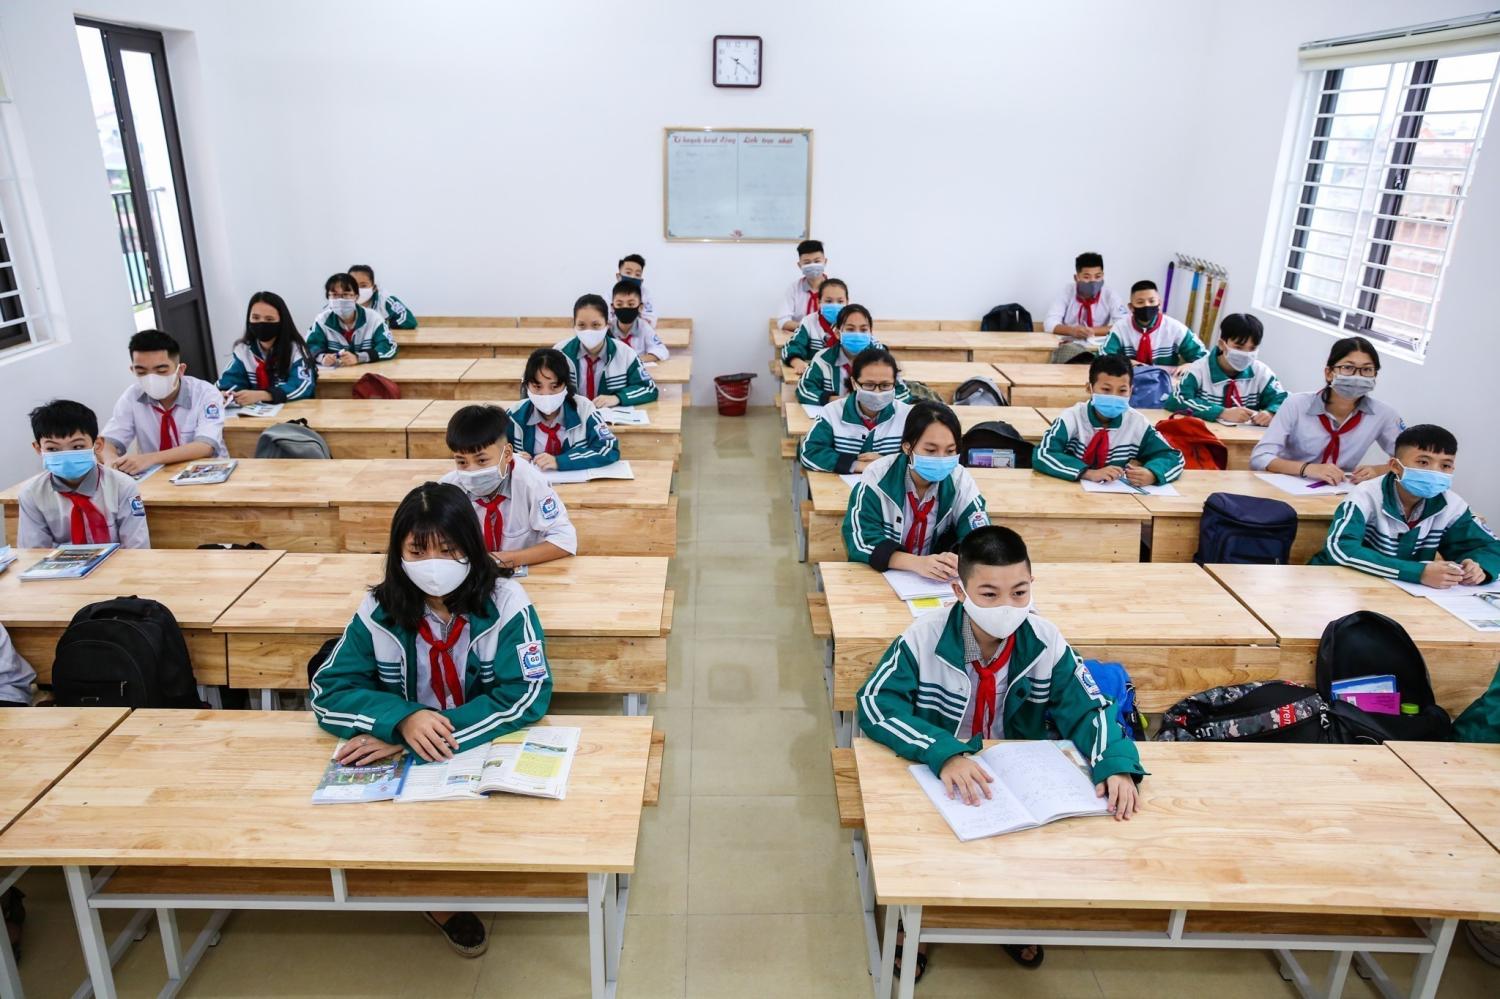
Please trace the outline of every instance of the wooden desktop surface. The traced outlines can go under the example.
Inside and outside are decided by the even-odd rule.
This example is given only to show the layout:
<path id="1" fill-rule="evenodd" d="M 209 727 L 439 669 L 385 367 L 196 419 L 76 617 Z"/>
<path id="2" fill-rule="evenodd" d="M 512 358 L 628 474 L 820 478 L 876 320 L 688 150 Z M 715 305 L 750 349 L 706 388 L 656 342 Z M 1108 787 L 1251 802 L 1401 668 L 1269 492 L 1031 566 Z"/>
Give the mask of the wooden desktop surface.
<path id="1" fill-rule="evenodd" d="M 0 830 L 7 828 L 31 806 L 131 712 L 126 708 L 65 708 L 50 707 L 25 710 L 0 710 L 0 752 L 7 763 L 0 773 Z"/>
<path id="2" fill-rule="evenodd" d="M 964 431 L 984 422 L 1001 421 L 1010 423 L 1024 439 L 1036 444 L 1051 423 L 1030 407 L 1010 406 L 959 406 L 953 408 Z M 813 418 L 807 414 L 800 403 L 794 402 L 783 409 L 788 436 L 799 439 L 811 431 Z"/>
<path id="3" fill-rule="evenodd" d="M 322 398 L 350 398 L 354 384 L 365 374 L 379 374 L 397 383 L 404 398 L 420 399 L 453 398 L 460 378 L 475 361 L 467 358 L 402 358 L 398 356 L 391 360 L 341 367 L 320 367 L 318 375 L 318 395 Z"/>
<path id="4" fill-rule="evenodd" d="M 1296 496 L 1283 492 L 1247 470 L 1202 470 L 1188 469 L 1173 484 L 1179 496 L 1140 495 L 1134 498 L 1152 515 L 1152 560 L 1170 562 L 1191 561 L 1198 546 L 1201 516 L 1205 502 L 1212 493 L 1222 492 L 1279 500 L 1290 504 L 1297 513 L 1299 524 L 1292 550 L 1292 563 L 1304 563 L 1323 546 L 1329 522 L 1342 497 L 1337 494 L 1305 496 Z"/>
<path id="5" fill-rule="evenodd" d="M 1500 744 L 1413 742 L 1386 742 L 1386 747 L 1393 752 L 1496 849 L 1500 851 Z"/>

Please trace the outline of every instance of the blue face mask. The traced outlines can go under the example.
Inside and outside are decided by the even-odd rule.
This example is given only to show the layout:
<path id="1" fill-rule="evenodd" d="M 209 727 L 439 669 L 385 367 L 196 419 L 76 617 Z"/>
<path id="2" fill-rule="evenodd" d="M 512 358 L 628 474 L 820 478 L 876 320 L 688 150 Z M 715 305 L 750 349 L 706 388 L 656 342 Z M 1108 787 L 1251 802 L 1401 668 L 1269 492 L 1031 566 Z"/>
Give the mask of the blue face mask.
<path id="1" fill-rule="evenodd" d="M 1129 401 L 1127 397 L 1111 395 L 1093 394 L 1091 398 L 1091 406 L 1099 416 L 1107 420 L 1113 420 L 1122 416 L 1129 407 Z"/>
<path id="2" fill-rule="evenodd" d="M 872 334 L 865 332 L 845 332 L 839 338 L 845 353 L 852 357 L 856 355 L 869 347 L 873 341 Z"/>
<path id="3" fill-rule="evenodd" d="M 925 481 L 929 483 L 935 483 L 943 481 L 949 478 L 959 464 L 959 456 L 955 454 L 950 456 L 911 455 L 911 467 L 914 472 Z"/>
<path id="4" fill-rule="evenodd" d="M 1411 494 L 1423 499 L 1429 499 L 1440 495 L 1452 487 L 1452 474 L 1428 469 L 1412 468 L 1403 466 L 1399 481 L 1402 487 Z"/>
<path id="5" fill-rule="evenodd" d="M 820 313 L 823 319 L 831 325 L 835 323 L 844 306 L 839 304 L 824 304 L 820 306 Z"/>
<path id="6" fill-rule="evenodd" d="M 626 275 L 621 275 L 618 280 L 629 284 L 638 289 L 643 285 L 643 278 L 639 277 L 633 277 Z"/>
<path id="7" fill-rule="evenodd" d="M 93 470 L 97 462 L 95 452 L 91 449 L 82 450 L 43 452 L 41 456 L 43 465 L 47 472 L 64 481 L 72 482 L 80 480 Z"/>

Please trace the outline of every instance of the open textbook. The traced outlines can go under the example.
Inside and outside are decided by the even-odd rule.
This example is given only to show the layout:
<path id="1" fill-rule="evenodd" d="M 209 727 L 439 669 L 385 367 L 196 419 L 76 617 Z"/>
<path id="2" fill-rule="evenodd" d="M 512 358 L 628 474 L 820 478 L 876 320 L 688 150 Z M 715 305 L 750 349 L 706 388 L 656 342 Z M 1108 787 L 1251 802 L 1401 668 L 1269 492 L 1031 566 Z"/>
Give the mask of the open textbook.
<path id="1" fill-rule="evenodd" d="M 552 469 L 544 472 L 547 482 L 552 485 L 565 484 L 578 484 L 601 479 L 610 479 L 633 480 L 635 476 L 628 460 L 620 460 L 609 464 L 592 468 L 567 470 Z"/>
<path id="2" fill-rule="evenodd" d="M 995 744 L 973 757 L 995 779 L 989 786 L 993 797 L 971 806 L 956 798 L 950 799 L 940 779 L 923 763 L 908 768 L 960 841 L 969 841 L 1041 826 L 1063 818 L 1108 814 L 1107 800 L 1096 795 L 1094 783 L 1084 772 L 1081 759 L 1070 743 L 1043 740 Z"/>

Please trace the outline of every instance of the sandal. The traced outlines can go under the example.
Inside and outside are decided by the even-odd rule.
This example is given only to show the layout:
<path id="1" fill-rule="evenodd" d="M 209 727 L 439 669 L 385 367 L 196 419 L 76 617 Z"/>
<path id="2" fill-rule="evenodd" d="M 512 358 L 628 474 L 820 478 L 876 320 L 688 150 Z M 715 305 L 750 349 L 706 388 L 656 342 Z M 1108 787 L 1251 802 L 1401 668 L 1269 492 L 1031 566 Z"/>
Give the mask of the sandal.
<path id="1" fill-rule="evenodd" d="M 1045 955 L 1042 945 L 1028 945 L 1002 944 L 1004 951 L 1019 965 L 1025 968 L 1034 969 L 1042 963 Z M 1027 947 L 1035 947 L 1035 955 L 1028 960 L 1021 955 Z"/>
<path id="2" fill-rule="evenodd" d="M 430 913 L 422 912 L 423 918 L 441 931 L 451 948 L 460 955 L 467 958 L 479 957 L 486 952 L 488 944 L 487 932 L 484 925 L 473 912 L 454 912 L 445 923 L 439 923 Z"/>
<path id="3" fill-rule="evenodd" d="M 916 957 L 916 972 L 914 983 L 919 983 L 925 972 L 928 956 L 918 950 Z M 894 951 L 893 977 L 899 981 L 903 952 L 903 944 L 896 944 Z"/>
<path id="4" fill-rule="evenodd" d="M 14 886 L 0 896 L 0 912 L 3 916 L 6 930 L 15 959 L 19 961 L 20 957 L 22 933 L 26 919 L 26 912 L 24 904 L 25 894 L 18 888 Z"/>

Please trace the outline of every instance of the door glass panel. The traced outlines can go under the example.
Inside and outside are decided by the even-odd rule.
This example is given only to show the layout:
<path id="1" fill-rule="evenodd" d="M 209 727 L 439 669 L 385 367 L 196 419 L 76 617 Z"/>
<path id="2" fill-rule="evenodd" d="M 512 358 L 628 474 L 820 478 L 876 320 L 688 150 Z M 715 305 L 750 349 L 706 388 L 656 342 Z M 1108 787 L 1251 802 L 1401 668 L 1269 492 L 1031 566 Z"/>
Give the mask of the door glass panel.
<path id="1" fill-rule="evenodd" d="M 178 199 L 173 177 L 153 54 L 123 49 L 120 54 L 123 67 L 126 98 L 130 106 L 147 189 L 147 200 L 159 252 L 163 290 L 168 295 L 188 289 L 191 285 Z"/>

